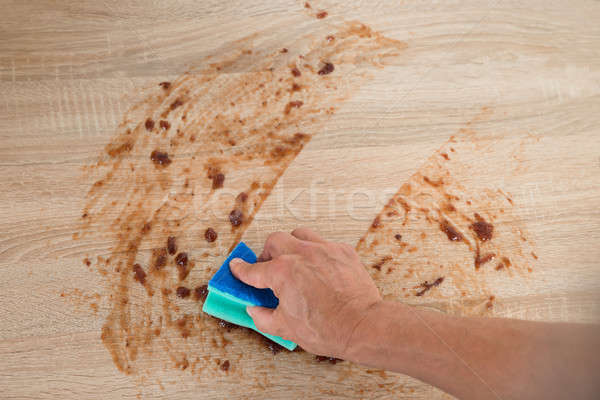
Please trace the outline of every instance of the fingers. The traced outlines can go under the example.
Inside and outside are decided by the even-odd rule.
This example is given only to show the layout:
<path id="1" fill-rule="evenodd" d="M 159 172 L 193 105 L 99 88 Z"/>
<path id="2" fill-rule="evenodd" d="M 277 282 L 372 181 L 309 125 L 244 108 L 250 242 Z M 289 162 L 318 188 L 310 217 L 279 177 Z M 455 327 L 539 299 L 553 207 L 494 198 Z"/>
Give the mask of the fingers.
<path id="1" fill-rule="evenodd" d="M 324 239 L 320 237 L 317 233 L 310 229 L 305 227 L 299 227 L 292 231 L 291 235 L 301 240 L 315 242 L 320 243 L 324 243 L 325 241 Z"/>
<path id="2" fill-rule="evenodd" d="M 254 306 L 252 307 L 247 307 L 247 312 L 253 320 L 258 330 L 268 334 L 280 336 L 281 327 L 280 327 L 276 317 L 275 309 L 266 308 L 264 307 Z"/>
<path id="3" fill-rule="evenodd" d="M 247 263 L 239 258 L 235 258 L 230 261 L 229 267 L 232 273 L 236 278 L 249 285 L 260 289 L 272 287 L 273 283 L 272 262 L 263 262 L 252 264 Z"/>
<path id="4" fill-rule="evenodd" d="M 296 249 L 300 243 L 297 238 L 288 233 L 280 232 L 274 232 L 268 236 L 264 246 L 264 249 L 260 256 L 261 260 L 271 260 L 285 254 L 294 254 Z"/>
<path id="5" fill-rule="evenodd" d="M 325 243 L 324 239 L 320 237 L 317 233 L 308 228 L 301 227 L 296 229 L 290 234 L 283 232 L 276 232 L 269 235 L 265 243 L 264 248 L 258 259 L 259 262 L 267 261 L 278 257 L 285 254 L 296 254 L 302 244 L 301 241 L 305 241 L 319 243 Z"/>

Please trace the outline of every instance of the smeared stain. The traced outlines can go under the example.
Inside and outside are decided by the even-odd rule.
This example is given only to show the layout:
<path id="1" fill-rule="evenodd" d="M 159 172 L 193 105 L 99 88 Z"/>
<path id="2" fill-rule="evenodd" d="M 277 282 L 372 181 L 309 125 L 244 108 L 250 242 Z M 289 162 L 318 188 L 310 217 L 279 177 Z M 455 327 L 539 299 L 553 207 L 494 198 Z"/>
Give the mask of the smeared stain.
<path id="1" fill-rule="evenodd" d="M 376 229 L 381 226 L 381 219 L 378 215 L 373 221 L 371 225 L 371 228 Z"/>
<path id="2" fill-rule="evenodd" d="M 194 290 L 194 299 L 198 301 L 204 301 L 208 295 L 208 285 L 203 285 L 196 287 Z"/>
<path id="3" fill-rule="evenodd" d="M 151 152 L 150 158 L 154 164 L 158 167 L 165 167 L 169 165 L 172 161 L 169 157 L 168 153 L 162 151 L 156 150 L 155 150 Z"/>
<path id="4" fill-rule="evenodd" d="M 243 212 L 239 209 L 235 208 L 237 209 L 232 210 L 229 215 L 229 220 L 232 226 L 233 227 L 237 227 L 241 225 L 242 225 L 244 217 Z"/>
<path id="5" fill-rule="evenodd" d="M 191 293 L 190 289 L 186 287 L 181 286 L 177 288 L 176 291 L 177 296 L 181 298 L 185 298 L 189 297 L 190 293 Z"/>
<path id="6" fill-rule="evenodd" d="M 218 235 L 216 231 L 212 228 L 210 228 L 210 227 L 206 229 L 204 236 L 206 241 L 210 243 L 214 242 L 217 239 Z"/>
<path id="7" fill-rule="evenodd" d="M 151 118 L 147 118 L 145 122 L 145 127 L 147 131 L 152 131 L 154 127 L 155 123 Z"/>
<path id="8" fill-rule="evenodd" d="M 358 242 L 356 248 L 360 256 L 385 298 L 401 300 L 416 304 L 428 303 L 444 311 L 464 315 L 478 315 L 491 312 L 497 295 L 491 286 L 496 282 L 508 279 L 526 280 L 537 256 L 533 248 L 534 244 L 514 209 L 517 202 L 500 188 L 468 188 L 462 182 L 469 182 L 473 170 L 477 170 L 477 163 L 486 163 L 495 149 L 483 148 L 471 127 L 454 135 L 420 167 L 387 203 L 375 218 L 365 234 Z M 388 268 L 385 274 L 378 273 L 387 262 L 396 268 Z M 443 284 L 444 290 L 431 290 Z M 473 159 L 473 154 L 481 155 L 481 159 Z M 415 291 L 412 297 L 408 292 L 411 288 Z M 419 247 L 413 245 L 421 242 Z"/>
<path id="9" fill-rule="evenodd" d="M 494 254 L 496 253 L 488 253 L 484 255 L 481 255 L 481 251 L 478 245 L 475 255 L 474 261 L 474 265 L 477 270 L 478 269 L 484 264 L 494 259 L 496 255 Z"/>
<path id="10" fill-rule="evenodd" d="M 96 314 L 99 309 L 99 303 L 103 300 L 101 294 L 96 292 L 86 292 L 77 288 L 63 290 L 59 293 L 59 297 L 63 300 L 71 304 L 77 312 L 90 313 Z"/>
<path id="11" fill-rule="evenodd" d="M 343 360 L 338 358 L 332 357 L 323 356 L 317 355 L 316 357 L 315 355 L 315 360 L 320 363 L 323 362 L 327 362 L 334 365 L 340 362 L 343 362 Z"/>
<path id="12" fill-rule="evenodd" d="M 440 229 L 446 234 L 447 238 L 451 241 L 462 241 L 463 239 L 463 235 L 452 225 L 446 220 L 445 219 L 440 222 Z"/>
<path id="13" fill-rule="evenodd" d="M 220 368 L 221 370 L 226 372 L 229 371 L 230 366 L 230 362 L 229 360 L 225 360 L 220 366 Z"/>
<path id="14" fill-rule="evenodd" d="M 170 255 L 172 255 L 176 254 L 177 250 L 176 239 L 174 236 L 169 236 L 167 240 L 167 250 Z"/>
<path id="15" fill-rule="evenodd" d="M 319 69 L 318 74 L 321 75 L 327 75 L 331 73 L 335 70 L 335 68 L 333 64 L 329 62 L 324 62 L 322 67 Z"/>
<path id="16" fill-rule="evenodd" d="M 140 284 L 144 285 L 145 283 L 146 278 L 146 274 L 142 267 L 138 264 L 134 264 L 133 269 L 135 281 L 136 279 Z"/>
<path id="17" fill-rule="evenodd" d="M 378 261 L 374 264 L 373 263 L 372 268 L 377 270 L 380 271 L 381 271 L 382 266 L 387 262 L 391 260 L 393 258 L 390 256 L 387 256 L 383 257 Z"/>
<path id="18" fill-rule="evenodd" d="M 114 137 L 94 165 L 87 168 L 90 186 L 82 212 L 80 237 L 110 244 L 109 255 L 91 266 L 105 282 L 106 316 L 100 336 L 117 368 L 127 374 L 147 374 L 157 360 L 153 352 L 160 352 L 171 367 L 202 375 L 219 368 L 223 372 L 239 371 L 237 364 L 244 346 L 230 346 L 232 336 L 246 346 L 257 345 L 275 355 L 281 349 L 271 344 L 265 345 L 254 331 L 226 327 L 199 311 L 198 306 L 207 296 L 206 283 L 231 249 L 235 246 L 286 168 L 335 111 L 337 105 L 350 97 L 374 71 L 402 53 L 406 43 L 384 37 L 361 23 L 348 23 L 335 30 L 330 27 L 316 40 L 314 31 L 292 43 L 264 49 L 251 48 L 254 35 L 222 48 L 202 64 L 175 79 L 154 84 L 150 93 L 127 112 Z M 215 367 L 215 358 L 225 360 Z"/>
<path id="19" fill-rule="evenodd" d="M 160 120 L 159 123 L 160 128 L 164 130 L 168 130 L 170 127 L 171 126 L 169 122 L 164 120 Z"/>
<path id="20" fill-rule="evenodd" d="M 291 101 L 286 105 L 284 110 L 284 114 L 289 114 L 292 108 L 298 108 L 302 107 L 303 103 L 302 101 L 297 100 L 295 101 Z"/>
<path id="21" fill-rule="evenodd" d="M 421 289 L 414 294 L 417 296 L 422 296 L 432 288 L 438 286 L 443 282 L 444 278 L 445 277 L 439 277 L 434 281 L 430 283 L 427 281 L 423 282 L 417 287 Z"/>
<path id="22" fill-rule="evenodd" d="M 477 213 L 474 214 L 476 221 L 470 226 L 476 234 L 480 241 L 484 241 L 491 240 L 493 235 L 493 225 L 487 222 Z"/>

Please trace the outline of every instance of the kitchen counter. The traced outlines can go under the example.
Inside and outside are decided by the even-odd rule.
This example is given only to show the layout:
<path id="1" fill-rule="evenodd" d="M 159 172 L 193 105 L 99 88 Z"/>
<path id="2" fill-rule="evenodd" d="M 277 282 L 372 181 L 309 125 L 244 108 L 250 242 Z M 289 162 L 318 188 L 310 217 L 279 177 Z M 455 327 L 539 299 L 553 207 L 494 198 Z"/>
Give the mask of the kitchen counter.
<path id="1" fill-rule="evenodd" d="M 268 233 L 308 225 L 329 239 L 353 244 L 385 297 L 450 313 L 554 321 L 600 322 L 600 3 L 592 1 L 560 2 L 549 1 L 375 2 L 294 1 L 182 2 L 67 1 L 5 4 L 0 33 L 0 176 L 2 181 L 0 251 L 0 384 L 3 398 L 290 398 L 445 398 L 449 395 L 409 377 L 270 347 L 257 335 L 222 324 L 200 313 L 201 289 L 238 239 L 259 252 Z M 475 213 L 494 225 L 494 237 L 483 244 L 468 227 Z M 446 221 L 469 239 L 458 245 L 452 241 Z M 164 250 L 168 236 L 176 237 L 178 250 Z M 180 285 L 192 290 L 186 298 L 176 294 Z M 213 227 L 219 236 L 212 242 L 204 231 Z M 134 273 L 134 262 L 144 270 L 144 280 Z M 155 151 L 168 152 L 168 163 Z"/>

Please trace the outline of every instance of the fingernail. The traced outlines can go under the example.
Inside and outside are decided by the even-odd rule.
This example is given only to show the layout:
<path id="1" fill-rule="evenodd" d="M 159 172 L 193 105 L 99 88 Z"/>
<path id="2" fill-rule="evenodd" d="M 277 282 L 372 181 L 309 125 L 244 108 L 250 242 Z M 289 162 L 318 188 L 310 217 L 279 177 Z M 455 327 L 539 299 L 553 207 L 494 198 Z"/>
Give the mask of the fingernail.
<path id="1" fill-rule="evenodd" d="M 253 319 L 254 319 L 253 312 L 253 308 L 251 307 L 246 307 L 246 311 L 249 316 Z"/>

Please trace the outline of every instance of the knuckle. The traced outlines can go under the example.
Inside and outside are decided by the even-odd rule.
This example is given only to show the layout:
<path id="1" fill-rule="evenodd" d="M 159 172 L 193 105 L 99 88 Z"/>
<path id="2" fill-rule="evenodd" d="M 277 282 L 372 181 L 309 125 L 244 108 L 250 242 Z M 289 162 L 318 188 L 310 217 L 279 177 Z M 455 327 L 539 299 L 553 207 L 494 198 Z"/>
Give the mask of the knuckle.
<path id="1" fill-rule="evenodd" d="M 290 275 L 290 271 L 293 270 L 293 266 L 296 261 L 296 257 L 292 255 L 281 255 L 274 260 L 272 273 L 276 276 L 276 279 L 281 282 L 282 282 L 288 279 Z"/>
<path id="2" fill-rule="evenodd" d="M 274 232 L 268 235 L 267 240 L 267 242 L 275 242 L 279 241 L 282 237 L 283 236 L 285 236 L 285 233 L 280 231 L 276 231 L 278 232 Z"/>
<path id="3" fill-rule="evenodd" d="M 264 247 L 268 252 L 275 250 L 279 247 L 279 243 L 282 239 L 285 234 L 284 232 L 273 232 L 267 236 Z"/>
<path id="4" fill-rule="evenodd" d="M 328 257 L 329 253 L 329 252 L 326 248 L 326 247 L 320 244 L 311 243 L 306 247 L 306 251 L 304 255 L 310 260 L 321 260 L 325 257 Z"/>
<path id="5" fill-rule="evenodd" d="M 355 252 L 355 251 L 354 247 L 346 243 L 341 243 L 340 246 L 340 250 L 341 248 L 342 252 L 349 255 L 353 255 Z"/>
<path id="6" fill-rule="evenodd" d="M 282 256 L 279 256 L 271 261 L 270 264 L 269 273 L 273 275 L 279 275 L 285 267 L 285 262 L 286 261 L 282 260 Z"/>
<path id="7" fill-rule="evenodd" d="M 295 246 L 296 246 L 296 250 L 298 254 L 305 256 L 310 254 L 316 250 L 314 249 L 318 246 L 312 242 L 303 241 L 299 241 Z"/>
<path id="8" fill-rule="evenodd" d="M 290 265 L 294 264 L 295 258 L 293 255 L 285 254 L 283 254 L 276 259 L 276 263 L 275 264 L 277 269 L 278 269 L 282 272 L 288 269 Z"/>

